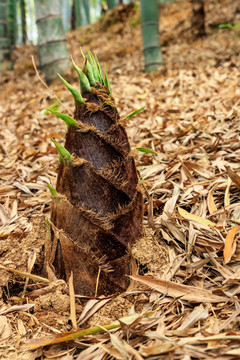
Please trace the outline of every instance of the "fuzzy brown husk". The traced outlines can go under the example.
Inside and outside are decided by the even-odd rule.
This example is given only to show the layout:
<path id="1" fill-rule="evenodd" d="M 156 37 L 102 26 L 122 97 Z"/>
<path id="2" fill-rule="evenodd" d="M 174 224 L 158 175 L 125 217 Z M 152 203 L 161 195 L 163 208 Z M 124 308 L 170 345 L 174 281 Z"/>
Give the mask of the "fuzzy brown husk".
<path id="1" fill-rule="evenodd" d="M 56 189 L 59 195 L 53 201 L 51 214 L 50 233 L 50 241 L 47 246 L 46 265 L 52 267 L 57 277 L 67 280 L 73 271 L 75 293 L 91 296 L 96 295 L 96 285 L 98 281 L 97 294 L 107 295 L 126 290 L 129 284 L 129 275 L 131 271 L 131 247 L 141 233 L 142 219 L 142 195 L 139 189 L 136 169 L 134 160 L 130 155 L 130 147 L 125 130 L 119 123 L 119 116 L 112 99 L 105 86 L 82 95 L 86 100 L 85 104 L 79 104 L 75 110 L 74 117 L 79 123 L 79 127 L 70 127 L 66 135 L 65 148 L 72 154 L 72 161 L 65 160 L 60 164 Z"/>

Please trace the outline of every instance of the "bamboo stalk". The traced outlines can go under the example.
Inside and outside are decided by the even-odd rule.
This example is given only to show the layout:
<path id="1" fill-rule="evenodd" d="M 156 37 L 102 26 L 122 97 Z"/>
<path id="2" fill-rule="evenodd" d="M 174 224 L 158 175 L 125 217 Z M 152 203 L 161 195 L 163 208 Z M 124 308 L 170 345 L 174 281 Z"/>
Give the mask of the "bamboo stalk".
<path id="1" fill-rule="evenodd" d="M 60 4 L 59 0 L 50 1 L 46 0 L 35 0 L 36 19 L 38 31 L 38 42 L 39 60 L 40 66 L 43 70 L 45 74 L 46 82 L 49 83 L 57 76 L 57 72 L 61 74 L 65 71 L 69 64 L 68 52 L 67 51 L 62 22 Z"/>
<path id="2" fill-rule="evenodd" d="M 152 72 L 157 70 L 162 64 L 162 58 L 160 46 L 159 29 L 159 0 L 141 0 L 141 14 L 142 32 L 143 48 L 145 68 L 145 72 Z"/>
<path id="3" fill-rule="evenodd" d="M 10 57 L 10 43 L 9 39 L 7 18 L 8 14 L 8 5 L 6 0 L 0 0 L 0 72 L 6 70 L 10 70 L 12 67 L 12 63 Z"/>

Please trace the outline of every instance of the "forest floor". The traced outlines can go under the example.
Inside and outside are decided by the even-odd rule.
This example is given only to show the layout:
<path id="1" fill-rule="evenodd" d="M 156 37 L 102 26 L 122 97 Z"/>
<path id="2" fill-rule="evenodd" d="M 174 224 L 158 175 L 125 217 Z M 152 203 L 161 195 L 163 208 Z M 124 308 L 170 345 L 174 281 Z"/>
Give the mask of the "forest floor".
<path id="1" fill-rule="evenodd" d="M 51 197 L 46 184 L 55 185 L 58 157 L 50 137 L 63 141 L 66 128 L 58 119 L 43 110 L 57 104 L 56 96 L 62 101 L 60 111 L 73 111 L 73 103 L 70 95 L 57 79 L 47 90 L 39 80 L 32 65 L 31 55 L 37 60 L 37 48 L 31 45 L 16 49 L 14 55 L 14 71 L 1 75 L 0 110 L 0 195 L 0 265 L 1 269 L 0 286 L 0 359 L 26 360 L 43 359 L 172 359 L 240 359 L 240 320 L 240 241 L 240 132 L 240 31 L 236 29 L 219 29 L 218 25 L 228 23 L 240 23 L 240 9 L 237 0 L 205 1 L 207 37 L 196 40 L 191 24 L 191 4 L 183 0 L 175 3 L 163 4 L 161 14 L 161 38 L 164 66 L 157 72 L 150 75 L 143 72 L 143 63 L 139 8 L 126 7 L 115 9 L 98 23 L 67 34 L 69 51 L 77 63 L 81 63 L 80 48 L 95 51 L 101 63 L 106 62 L 114 97 L 121 116 L 146 105 L 145 110 L 129 122 L 127 130 L 145 194 L 144 236 L 133 247 L 133 255 L 137 259 L 139 275 L 133 274 L 133 281 L 127 292 L 118 296 L 90 299 L 76 296 L 76 318 L 79 329 L 108 324 L 122 317 L 126 317 L 115 332 L 105 331 L 72 341 L 43 346 L 58 341 L 61 333 L 73 330 L 70 314 L 70 304 L 73 300 L 64 281 L 39 278 L 26 278 L 22 271 L 42 276 L 46 230 L 45 219 L 50 213 Z M 65 78 L 77 87 L 78 81 L 72 69 Z M 140 152 L 136 148 L 152 149 L 152 153 Z"/>

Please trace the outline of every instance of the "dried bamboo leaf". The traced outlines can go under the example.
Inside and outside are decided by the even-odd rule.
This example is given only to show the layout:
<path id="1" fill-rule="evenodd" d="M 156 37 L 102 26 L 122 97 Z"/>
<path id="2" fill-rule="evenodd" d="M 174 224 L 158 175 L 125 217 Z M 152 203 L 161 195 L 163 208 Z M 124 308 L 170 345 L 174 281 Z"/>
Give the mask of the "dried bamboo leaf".
<path id="1" fill-rule="evenodd" d="M 127 358 L 121 354 L 116 348 L 111 347 L 104 344 L 100 344 L 99 347 L 104 350 L 115 359 L 120 360 L 124 360 Z"/>
<path id="2" fill-rule="evenodd" d="M 230 197 L 229 190 L 230 192 L 231 181 L 230 177 L 228 177 L 226 191 L 225 189 L 224 200 L 224 206 L 227 207 L 230 205 Z"/>
<path id="3" fill-rule="evenodd" d="M 149 276 L 144 276 L 136 275 L 130 277 L 134 280 L 138 281 L 165 295 L 165 296 L 169 296 L 175 298 L 179 298 L 182 300 L 186 300 L 192 302 L 198 303 L 203 302 L 224 302 L 228 299 L 223 296 L 214 295 L 211 291 L 199 288 L 193 286 L 189 286 L 169 281 L 154 278 Z"/>
<path id="4" fill-rule="evenodd" d="M 204 308 L 202 304 L 201 305 L 195 308 L 190 314 L 185 317 L 182 323 L 178 329 L 176 330 L 183 330 L 192 327 L 198 321 L 207 319 L 209 315 L 209 310 L 210 306 L 205 307 Z"/>
<path id="5" fill-rule="evenodd" d="M 166 354 L 171 352 L 175 350 L 178 347 L 171 344 L 172 343 L 165 342 L 161 344 L 157 344 L 149 347 L 142 346 L 141 355 L 143 355 L 145 357 L 150 357 L 156 355 Z"/>
<path id="6" fill-rule="evenodd" d="M 226 166 L 227 171 L 228 175 L 235 185 L 240 188 L 240 176 L 235 172 L 228 166 Z"/>
<path id="7" fill-rule="evenodd" d="M 207 199 L 207 201 L 209 212 L 211 215 L 215 213 L 218 210 L 213 197 L 213 192 L 215 189 L 215 187 L 212 187 L 208 194 Z"/>
<path id="8" fill-rule="evenodd" d="M 229 263 L 236 249 L 236 239 L 235 237 L 240 228 L 240 226 L 236 225 L 228 232 L 228 233 L 225 240 L 224 251 L 224 264 L 225 264 Z"/>
<path id="9" fill-rule="evenodd" d="M 131 357 L 129 353 L 126 350 L 124 345 L 117 335 L 113 334 L 110 334 L 110 336 L 111 342 L 114 348 L 122 355 L 124 359 L 130 359 Z"/>
<path id="10" fill-rule="evenodd" d="M 188 220 L 191 220 L 200 223 L 209 227 L 212 228 L 216 227 L 216 224 L 209 220 L 193 214 L 189 213 L 185 210 L 179 207 L 178 206 L 178 211 L 180 215 L 184 218 Z"/>
<path id="11" fill-rule="evenodd" d="M 111 297 L 107 297 L 109 298 L 99 299 L 92 299 L 87 302 L 78 320 L 78 324 L 79 326 L 85 322 L 96 312 L 108 302 L 113 298 Z"/>
<path id="12" fill-rule="evenodd" d="M 23 311 L 27 311 L 35 306 L 35 304 L 24 304 L 22 305 L 14 305 L 9 308 L 8 309 L 1 312 L 0 311 L 0 315 L 3 315 L 13 312 Z"/>
<path id="13" fill-rule="evenodd" d="M 4 266 L 0 264 L 0 268 L 1 268 L 14 273 L 19 275 L 25 278 L 25 277 L 37 282 L 41 282 L 49 284 L 51 282 L 48 279 L 41 277 L 40 276 L 25 272 L 14 269 L 9 268 Z"/>

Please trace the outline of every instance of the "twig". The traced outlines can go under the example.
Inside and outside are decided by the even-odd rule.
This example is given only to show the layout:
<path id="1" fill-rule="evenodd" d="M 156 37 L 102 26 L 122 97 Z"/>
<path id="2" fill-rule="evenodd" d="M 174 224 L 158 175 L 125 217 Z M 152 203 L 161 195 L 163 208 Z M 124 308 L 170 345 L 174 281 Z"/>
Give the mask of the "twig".
<path id="1" fill-rule="evenodd" d="M 71 320 L 74 332 L 75 331 L 77 330 L 76 311 L 75 296 L 73 281 L 73 273 L 72 271 L 69 280 L 69 287 L 70 305 L 70 310 Z"/>
<path id="2" fill-rule="evenodd" d="M 144 183 L 142 185 L 146 196 L 148 201 L 148 214 L 147 216 L 148 220 L 148 224 L 150 228 L 155 229 L 154 221 L 153 216 L 153 200 L 148 191 Z"/>
<path id="3" fill-rule="evenodd" d="M 97 297 L 97 293 L 98 289 L 99 281 L 101 271 L 101 267 L 99 267 L 97 278 L 95 292 L 95 299 Z"/>
<path id="4" fill-rule="evenodd" d="M 55 97 L 58 101 L 64 107 L 70 112 L 71 111 L 66 105 L 65 106 L 56 94 L 55 94 L 43 80 L 40 76 L 37 68 L 35 62 L 34 57 L 32 54 L 31 57 L 34 69 L 35 69 L 36 75 L 39 80 L 44 86 L 45 87 L 47 88 L 51 95 L 51 96 Z"/>
<path id="5" fill-rule="evenodd" d="M 232 219 L 227 222 L 231 223 L 235 223 L 239 225 L 240 225 L 240 221 L 235 219 Z"/>

